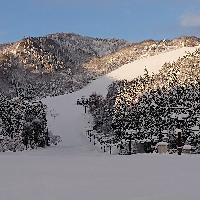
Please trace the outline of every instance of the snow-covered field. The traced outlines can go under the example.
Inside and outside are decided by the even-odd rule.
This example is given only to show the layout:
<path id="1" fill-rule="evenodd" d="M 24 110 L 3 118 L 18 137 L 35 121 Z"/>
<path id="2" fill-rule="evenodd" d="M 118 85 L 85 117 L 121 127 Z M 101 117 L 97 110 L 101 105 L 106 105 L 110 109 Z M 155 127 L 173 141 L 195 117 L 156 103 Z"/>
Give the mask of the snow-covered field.
<path id="1" fill-rule="evenodd" d="M 43 150 L 36 150 L 28 152 L 6 153 L 1 153 L 0 176 L 0 200 L 77 200 L 81 199 L 86 200 L 116 200 L 120 199 L 131 200 L 191 200 L 200 198 L 198 187 L 198 183 L 200 179 L 199 167 L 200 163 L 200 157 L 196 155 L 184 155 L 180 156 L 174 155 L 140 154 L 129 156 L 110 155 L 106 153 L 99 152 L 90 144 L 85 136 L 86 129 L 90 126 L 88 116 L 84 114 L 83 108 L 76 105 L 76 100 L 82 96 L 87 96 L 94 92 L 105 95 L 107 86 L 113 81 L 126 78 L 130 80 L 135 77 L 144 73 L 145 65 L 150 72 L 156 72 L 166 62 L 173 62 L 185 54 L 185 51 L 194 51 L 196 48 L 182 48 L 177 50 L 147 58 L 142 59 L 126 65 L 96 80 L 81 90 L 74 93 L 52 98 L 47 98 L 43 100 L 47 105 L 49 110 L 48 119 L 49 129 L 57 135 L 61 135 L 63 141 L 59 146 L 50 148 Z"/>
<path id="2" fill-rule="evenodd" d="M 199 189 L 199 185 L 200 175 L 199 170 L 200 158 L 197 156 L 188 156 L 150 155 L 119 156 L 99 155 L 75 156 L 64 154 L 58 155 L 49 155 L 51 154 L 42 155 L 39 151 L 38 153 L 10 155 L 8 154 L 1 155 L 0 176 L 0 199 L 3 200 L 89 200 L 165 200 L 196 200 L 200 198 Z"/>

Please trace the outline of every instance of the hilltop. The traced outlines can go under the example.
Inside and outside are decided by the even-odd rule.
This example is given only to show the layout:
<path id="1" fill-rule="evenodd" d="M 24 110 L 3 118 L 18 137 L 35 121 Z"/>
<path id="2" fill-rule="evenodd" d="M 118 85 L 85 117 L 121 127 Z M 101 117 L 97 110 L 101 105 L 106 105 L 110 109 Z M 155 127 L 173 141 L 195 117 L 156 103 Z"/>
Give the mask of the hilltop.
<path id="1" fill-rule="evenodd" d="M 131 43 L 124 40 L 116 39 L 105 39 L 95 38 L 69 33 L 58 33 L 40 37 L 33 37 L 25 38 L 19 41 L 9 44 L 0 45 L 0 91 L 6 95 L 11 97 L 18 96 L 23 96 L 26 98 L 32 98 L 50 96 L 55 96 L 79 90 L 86 85 L 92 80 L 104 75 L 121 66 L 143 57 L 149 56 L 179 48 L 183 46 L 195 46 L 200 43 L 200 39 L 195 37 L 184 37 L 171 40 L 165 40 L 159 41 L 149 40 L 138 43 Z"/>

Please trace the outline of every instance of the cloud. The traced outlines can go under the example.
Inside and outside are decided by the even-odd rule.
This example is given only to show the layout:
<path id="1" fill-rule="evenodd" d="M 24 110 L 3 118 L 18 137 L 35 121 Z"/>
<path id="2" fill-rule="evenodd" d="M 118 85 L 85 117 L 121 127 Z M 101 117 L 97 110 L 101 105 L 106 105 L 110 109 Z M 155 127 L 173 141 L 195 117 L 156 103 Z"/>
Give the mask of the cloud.
<path id="1" fill-rule="evenodd" d="M 181 17 L 181 21 L 180 22 L 182 27 L 198 28 L 200 28 L 200 14 L 187 14 Z"/>

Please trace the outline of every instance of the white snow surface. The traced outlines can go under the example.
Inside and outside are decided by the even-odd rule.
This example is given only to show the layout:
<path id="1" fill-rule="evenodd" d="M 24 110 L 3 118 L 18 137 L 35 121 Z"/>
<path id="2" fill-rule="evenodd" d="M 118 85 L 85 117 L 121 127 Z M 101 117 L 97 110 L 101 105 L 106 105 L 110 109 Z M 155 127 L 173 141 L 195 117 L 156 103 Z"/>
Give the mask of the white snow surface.
<path id="1" fill-rule="evenodd" d="M 195 200 L 199 199 L 199 183 L 200 175 L 199 171 L 200 157 L 193 155 L 183 155 L 179 157 L 176 155 L 148 155 L 118 156 L 110 156 L 103 154 L 100 156 L 95 155 L 81 156 L 74 156 L 68 154 L 55 156 L 50 154 L 42 155 L 38 152 L 26 153 L 9 154 L 5 153 L 1 157 L 0 173 L 1 177 L 0 182 L 0 199 L 3 200 L 89 200 L 165 200 Z"/>
<path id="2" fill-rule="evenodd" d="M 180 156 L 176 155 L 140 154 L 130 156 L 114 155 L 100 152 L 91 145 L 85 136 L 85 130 L 91 125 L 88 124 L 89 116 L 84 114 L 84 109 L 80 106 L 76 106 L 76 99 L 82 96 L 87 96 L 94 92 L 105 95 L 107 86 L 113 81 L 126 78 L 130 80 L 135 77 L 144 73 L 145 65 L 150 72 L 156 72 L 165 62 L 174 61 L 185 54 L 185 51 L 194 51 L 196 48 L 181 48 L 181 49 L 139 60 L 124 66 L 96 80 L 81 90 L 77 92 L 57 97 L 44 99 L 43 102 L 47 104 L 49 112 L 48 117 L 48 121 L 49 129 L 62 137 L 63 141 L 59 146 L 47 148 L 48 149 L 13 153 L 12 152 L 0 153 L 1 160 L 0 169 L 0 200 L 95 200 L 179 200 L 200 199 L 199 188 L 200 172 L 199 174 L 200 157 L 196 155 L 184 155 Z"/>

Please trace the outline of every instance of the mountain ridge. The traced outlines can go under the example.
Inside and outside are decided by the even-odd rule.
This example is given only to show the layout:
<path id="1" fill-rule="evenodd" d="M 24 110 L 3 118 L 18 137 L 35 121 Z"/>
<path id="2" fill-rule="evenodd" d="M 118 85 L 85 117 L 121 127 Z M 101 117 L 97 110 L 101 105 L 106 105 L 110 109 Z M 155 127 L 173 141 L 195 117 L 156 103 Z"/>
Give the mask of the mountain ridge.
<path id="1" fill-rule="evenodd" d="M 14 96 L 21 95 L 27 98 L 31 97 L 35 98 L 36 97 L 53 96 L 75 91 L 81 88 L 92 80 L 113 70 L 125 64 L 133 61 L 143 56 L 155 55 L 161 52 L 166 51 L 180 47 L 184 45 L 189 46 L 194 46 L 200 44 L 200 39 L 196 37 L 183 37 L 172 40 L 162 40 L 160 41 L 148 40 L 138 43 L 130 43 L 124 40 L 118 39 L 104 39 L 78 35 L 73 33 L 56 33 L 41 37 L 28 37 L 13 43 L 0 45 L 0 82 L 3 87 L 0 88 L 1 92 L 12 97 Z"/>

